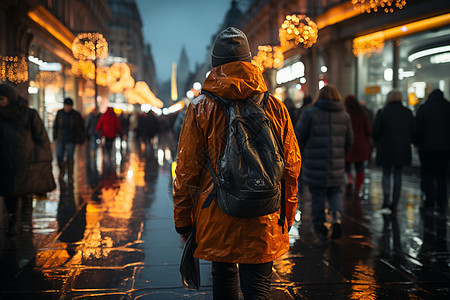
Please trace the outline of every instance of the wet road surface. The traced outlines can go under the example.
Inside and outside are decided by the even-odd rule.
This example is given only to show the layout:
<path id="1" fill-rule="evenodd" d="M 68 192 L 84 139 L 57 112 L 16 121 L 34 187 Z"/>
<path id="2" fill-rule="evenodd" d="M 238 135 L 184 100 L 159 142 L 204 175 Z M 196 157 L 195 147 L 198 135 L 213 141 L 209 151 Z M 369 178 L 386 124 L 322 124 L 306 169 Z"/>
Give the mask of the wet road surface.
<path id="1" fill-rule="evenodd" d="M 174 147 L 159 146 L 149 150 L 117 141 L 115 157 L 103 157 L 101 149 L 93 153 L 81 146 L 77 152 L 76 183 L 72 186 L 60 181 L 57 189 L 48 195 L 47 199 L 33 201 L 33 212 L 31 221 L 22 216 L 21 226 L 32 223 L 32 230 L 22 230 L 15 238 L 6 237 L 6 215 L 3 203 L 1 212 L 0 261 L 1 266 L 0 297 L 4 299 L 212 299 L 212 286 L 209 262 L 201 261 L 202 285 L 200 291 L 188 291 L 183 288 L 178 270 L 183 244 L 174 229 L 172 212 L 170 163 Z M 448 219 L 437 214 L 420 214 L 420 186 L 418 176 L 411 172 L 403 177 L 402 197 L 397 215 L 383 214 L 380 209 L 382 200 L 381 175 L 377 169 L 367 170 L 363 199 L 355 200 L 353 196 L 348 196 L 344 203 L 343 238 L 320 246 L 312 230 L 310 199 L 306 189 L 302 194 L 296 221 L 290 233 L 291 251 L 274 262 L 273 289 L 274 299 L 447 299 L 450 292 L 450 269 Z"/>

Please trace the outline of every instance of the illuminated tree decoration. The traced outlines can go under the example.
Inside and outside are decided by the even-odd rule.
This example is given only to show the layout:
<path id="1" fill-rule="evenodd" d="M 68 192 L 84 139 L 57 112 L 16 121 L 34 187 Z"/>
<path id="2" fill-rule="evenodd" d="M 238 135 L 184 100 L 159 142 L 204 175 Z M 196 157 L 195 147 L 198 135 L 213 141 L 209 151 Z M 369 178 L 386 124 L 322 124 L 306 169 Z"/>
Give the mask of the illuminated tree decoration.
<path id="1" fill-rule="evenodd" d="M 302 44 L 306 48 L 310 47 L 317 41 L 318 35 L 318 28 L 315 22 L 314 22 L 308 17 L 304 15 L 299 15 L 294 14 L 290 15 L 287 15 L 284 22 L 279 30 L 279 34 L 281 46 L 284 51 L 291 49 L 297 45 Z"/>
<path id="2" fill-rule="evenodd" d="M 266 69 L 277 69 L 283 66 L 284 58 L 283 52 L 280 47 L 276 46 L 273 47 L 269 45 L 259 45 L 258 48 L 258 55 L 253 57 L 252 63 L 256 65 L 263 71 Z"/>
<path id="3" fill-rule="evenodd" d="M 108 55 L 108 44 L 106 40 L 101 33 L 79 33 L 72 43 L 72 50 L 73 54 L 76 59 L 85 60 L 95 60 L 99 58 L 106 58 Z"/>
<path id="4" fill-rule="evenodd" d="M 368 36 L 360 37 L 353 39 L 353 48 L 352 53 L 357 57 L 360 55 L 366 55 L 369 57 L 375 53 L 379 53 L 383 50 L 385 43 L 385 39 L 384 34 L 380 32 L 381 33 L 372 34 Z"/>
<path id="5" fill-rule="evenodd" d="M 0 56 L 0 80 L 5 82 L 8 81 L 12 83 L 17 84 L 28 81 L 28 66 L 27 61 L 25 57 L 11 56 Z"/>
<path id="6" fill-rule="evenodd" d="M 361 13 L 369 13 L 373 10 L 375 13 L 379 10 L 384 10 L 384 12 L 389 13 L 393 13 L 395 7 L 399 9 L 402 9 L 406 4 L 406 0 L 352 0 L 351 2 L 354 6 L 354 10 L 356 10 L 360 12 Z"/>

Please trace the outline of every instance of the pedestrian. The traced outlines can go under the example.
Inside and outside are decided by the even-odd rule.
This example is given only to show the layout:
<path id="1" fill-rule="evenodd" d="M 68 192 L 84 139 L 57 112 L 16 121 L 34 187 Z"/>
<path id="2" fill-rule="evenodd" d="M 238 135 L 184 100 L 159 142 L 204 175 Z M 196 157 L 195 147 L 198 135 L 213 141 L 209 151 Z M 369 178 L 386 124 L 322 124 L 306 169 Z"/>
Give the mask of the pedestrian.
<path id="1" fill-rule="evenodd" d="M 357 198 L 359 197 L 364 180 L 364 162 L 369 160 L 372 151 L 370 142 L 371 136 L 371 125 L 366 114 L 357 99 L 354 95 L 350 95 L 345 98 L 345 108 L 350 117 L 353 131 L 353 143 L 348 154 L 347 155 L 345 161 L 346 180 L 347 186 L 346 193 L 349 194 L 352 192 L 353 184 L 352 165 L 354 167 L 356 174 L 354 194 Z"/>
<path id="2" fill-rule="evenodd" d="M 421 178 L 425 192 L 425 200 L 423 206 L 424 210 L 431 212 L 435 209 L 441 214 L 445 216 L 448 208 L 447 180 L 450 156 L 450 103 L 444 97 L 442 91 L 436 89 L 429 94 L 427 101 L 418 108 L 416 116 L 417 140 L 417 144 L 421 166 Z"/>
<path id="3" fill-rule="evenodd" d="M 0 84 L 0 196 L 4 196 L 8 217 L 7 235 L 12 236 L 17 234 L 16 230 L 18 218 L 19 197 L 22 201 L 23 221 L 22 230 L 31 230 L 32 194 L 43 194 L 52 190 L 56 187 L 52 172 L 52 154 L 48 136 L 42 121 L 36 111 L 27 107 L 25 99 L 20 100 L 14 88 L 5 84 Z"/>
<path id="4" fill-rule="evenodd" d="M 129 124 L 129 117 L 124 113 L 126 112 L 122 111 L 119 116 L 121 126 L 122 130 L 120 134 L 121 141 L 123 140 L 127 140 L 128 136 Z"/>
<path id="5" fill-rule="evenodd" d="M 345 156 L 349 151 L 353 142 L 353 134 L 350 117 L 345 111 L 340 94 L 334 86 L 328 85 L 322 88 L 312 105 L 304 111 L 296 127 L 296 134 L 304 160 L 303 169 L 303 176 L 304 182 L 309 188 L 311 194 L 313 223 L 315 232 L 319 240 L 320 247 L 328 243 L 328 229 L 324 224 L 326 220 L 325 211 L 326 198 L 329 203 L 329 211 L 332 217 L 332 227 L 331 238 L 336 239 L 342 236 L 341 220 L 343 211 L 342 204 L 345 169 Z"/>
<path id="6" fill-rule="evenodd" d="M 105 141 L 104 148 L 108 156 L 111 157 L 113 144 L 115 139 L 122 131 L 119 117 L 115 113 L 113 107 L 108 107 L 105 113 L 101 115 L 98 122 L 96 127 L 96 131 L 100 131 L 102 136 L 105 137 Z"/>
<path id="7" fill-rule="evenodd" d="M 96 150 L 101 138 L 101 132 L 95 130 L 97 124 L 100 117 L 100 113 L 98 108 L 96 107 L 95 107 L 88 116 L 87 119 L 86 131 L 89 142 L 90 149 L 94 151 Z"/>
<path id="8" fill-rule="evenodd" d="M 62 181 L 67 167 L 68 180 L 69 184 L 73 183 L 74 154 L 76 145 L 84 142 L 85 136 L 85 130 L 83 118 L 80 113 L 73 108 L 73 100 L 70 98 L 64 98 L 64 107 L 57 112 L 53 127 L 53 138 L 56 143 L 56 153 L 59 169 L 59 180 Z"/>
<path id="9" fill-rule="evenodd" d="M 298 118 L 298 114 L 300 110 L 300 108 L 297 108 L 292 98 L 288 97 L 286 97 L 284 101 L 284 103 L 286 107 L 288 110 L 291 121 L 293 125 L 293 127 L 296 123 Z"/>
<path id="10" fill-rule="evenodd" d="M 197 246 L 194 256 L 212 262 L 213 292 L 214 299 L 238 299 L 239 280 L 242 293 L 245 299 L 272 299 L 270 287 L 273 261 L 288 251 L 289 247 L 288 230 L 293 224 L 297 203 L 297 179 L 300 169 L 301 160 L 296 139 L 287 109 L 281 101 L 269 95 L 260 69 L 251 63 L 251 55 L 248 42 L 244 33 L 238 29 L 230 27 L 218 34 L 211 52 L 213 68 L 202 86 L 202 94 L 188 106 L 181 133 L 178 150 L 176 174 L 174 181 L 174 215 L 176 230 L 185 239 L 194 228 Z M 225 191 L 214 183 L 213 178 L 218 179 L 215 170 L 226 168 L 228 163 L 220 166 L 218 161 L 224 149 L 230 145 L 227 141 L 227 136 L 234 134 L 228 131 L 227 117 L 231 116 L 225 106 L 218 105 L 219 99 L 223 99 L 235 109 L 242 106 L 256 108 L 265 115 L 273 128 L 272 137 L 279 136 L 284 156 L 285 200 L 278 196 L 278 201 L 282 201 L 281 208 L 285 207 L 286 223 L 281 220 L 283 212 L 279 209 L 267 215 L 248 217 L 234 217 L 223 211 L 213 191 Z M 221 182 L 233 184 L 241 183 L 239 170 L 233 172 L 227 169 L 236 182 Z M 250 180 L 248 184 L 264 186 L 272 179 L 267 177 L 265 180 Z M 243 152 L 230 151 L 229 155 L 237 154 L 236 159 L 242 159 Z M 223 193 L 222 197 L 234 197 L 229 193 Z M 262 151 L 267 156 L 273 157 L 272 153 Z M 281 180 L 273 183 L 280 187 Z M 261 106 L 266 104 L 265 113 Z M 243 123 L 250 124 L 247 118 Z M 233 192 L 243 193 L 240 189 Z M 240 198 L 244 199 L 245 195 L 241 194 Z"/>
<path id="11" fill-rule="evenodd" d="M 402 173 L 403 167 L 411 164 L 411 145 L 413 141 L 414 133 L 414 118 L 411 110 L 402 105 L 402 93 L 395 88 L 387 94 L 385 106 L 376 113 L 373 129 L 373 137 L 376 148 L 376 165 L 381 166 L 382 170 L 383 203 L 382 207 L 383 211 L 391 210 L 392 213 L 396 213 L 397 206 L 400 198 L 401 193 Z M 392 203 L 391 200 L 391 175 L 393 172 L 393 184 Z"/>
<path id="12" fill-rule="evenodd" d="M 142 137 L 145 143 L 146 147 L 146 151 L 149 151 L 153 146 L 153 139 L 158 131 L 158 120 L 154 113 L 151 110 L 145 114 L 142 118 L 141 127 L 142 125 Z"/>

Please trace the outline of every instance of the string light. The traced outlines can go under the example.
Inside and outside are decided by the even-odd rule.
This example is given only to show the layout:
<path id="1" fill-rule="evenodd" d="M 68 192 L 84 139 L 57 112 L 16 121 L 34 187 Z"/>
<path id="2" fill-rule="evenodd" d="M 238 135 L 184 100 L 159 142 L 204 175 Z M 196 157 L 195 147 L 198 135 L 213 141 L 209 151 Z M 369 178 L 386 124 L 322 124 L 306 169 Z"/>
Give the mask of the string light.
<path id="1" fill-rule="evenodd" d="M 279 30 L 279 34 L 281 46 L 284 51 L 291 49 L 297 45 L 302 44 L 306 48 L 310 47 L 317 41 L 318 35 L 318 29 L 317 24 L 308 17 L 304 15 L 298 15 L 295 14 L 291 15 L 287 15 L 285 20 L 281 26 Z"/>
<path id="2" fill-rule="evenodd" d="M 406 4 L 406 0 L 352 0 L 351 2 L 354 6 L 354 10 L 356 10 L 360 12 L 361 13 L 369 13 L 373 10 L 375 12 L 376 12 L 380 9 L 387 13 L 393 13 L 395 7 L 399 9 L 402 9 Z"/>
<path id="3" fill-rule="evenodd" d="M 374 53 L 378 53 L 382 51 L 384 47 L 385 43 L 385 38 L 383 33 L 380 32 L 376 34 L 371 34 L 370 36 L 366 36 L 355 38 L 353 41 L 353 48 L 352 53 L 357 57 L 360 55 L 366 55 L 369 57 Z"/>
<path id="4" fill-rule="evenodd" d="M 35 79 L 35 83 L 41 88 L 42 88 L 46 87 L 50 85 L 50 86 L 58 88 L 62 88 L 64 83 L 64 81 L 63 77 L 56 72 L 50 71 L 41 71 L 36 75 Z"/>
<path id="5" fill-rule="evenodd" d="M 108 55 L 108 44 L 106 40 L 101 33 L 79 33 L 72 43 L 72 50 L 73 54 L 76 59 L 85 60 L 94 60 L 100 58 L 106 58 Z"/>
<path id="6" fill-rule="evenodd" d="M 28 81 L 28 66 L 27 61 L 25 57 L 13 56 L 0 56 L 0 81 L 8 81 L 12 83 L 17 84 Z"/>
<path id="7" fill-rule="evenodd" d="M 147 83 L 143 81 L 140 81 L 136 83 L 135 89 L 136 91 L 145 102 L 151 105 L 156 107 L 161 108 L 165 105 L 164 104 L 161 100 L 156 97 L 149 87 Z"/>
<path id="8" fill-rule="evenodd" d="M 253 57 L 252 63 L 258 66 L 263 71 L 266 69 L 277 69 L 283 66 L 284 58 L 283 52 L 280 47 L 276 46 L 273 47 L 268 45 L 259 45 L 258 48 L 258 55 Z"/>

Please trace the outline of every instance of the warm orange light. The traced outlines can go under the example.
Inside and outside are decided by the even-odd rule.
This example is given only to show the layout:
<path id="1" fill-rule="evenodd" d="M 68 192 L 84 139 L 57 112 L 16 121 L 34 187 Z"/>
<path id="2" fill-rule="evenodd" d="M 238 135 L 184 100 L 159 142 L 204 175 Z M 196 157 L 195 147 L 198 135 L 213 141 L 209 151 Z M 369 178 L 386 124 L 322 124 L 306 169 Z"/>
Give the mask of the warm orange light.
<path id="1" fill-rule="evenodd" d="M 267 45 L 259 45 L 258 48 L 258 55 L 253 57 L 252 63 L 258 66 L 263 72 L 265 68 L 266 69 L 275 69 L 279 68 L 283 66 L 284 58 L 283 52 L 280 47 L 274 46 L 274 47 Z"/>
<path id="2" fill-rule="evenodd" d="M 51 14 L 42 6 L 40 4 L 37 8 L 29 12 L 28 11 L 28 15 L 31 19 L 42 27 L 46 30 L 53 36 L 65 45 L 67 48 L 72 49 L 72 42 L 74 38 L 73 34 L 65 27 Z"/>
<path id="3" fill-rule="evenodd" d="M 125 63 L 114 63 L 110 68 L 107 79 L 110 90 L 113 93 L 120 93 L 127 89 L 134 87 L 135 81 L 131 76 L 131 72 L 129 66 Z"/>
<path id="4" fill-rule="evenodd" d="M 82 60 L 94 60 L 100 58 L 106 58 L 108 55 L 108 45 L 106 40 L 101 33 L 79 33 L 72 43 L 72 51 L 75 58 Z"/>
<path id="5" fill-rule="evenodd" d="M 28 80 L 28 66 L 27 61 L 25 57 L 11 56 L 0 56 L 0 81 L 8 81 L 12 83 L 17 84 Z"/>
<path id="6" fill-rule="evenodd" d="M 450 24 L 450 13 L 422 20 L 401 25 L 391 28 L 366 35 L 358 37 L 353 40 L 353 52 L 355 56 L 362 55 L 368 53 L 372 53 L 369 51 L 371 43 L 373 45 L 372 50 L 378 50 L 383 45 L 386 40 L 391 40 L 399 38 L 408 35 L 432 29 L 444 26 Z"/>
<path id="7" fill-rule="evenodd" d="M 51 86 L 58 88 L 62 88 L 64 83 L 64 81 L 63 77 L 56 72 L 48 71 L 40 71 L 36 76 L 35 78 L 35 82 L 39 87 L 43 88 L 50 85 Z"/>
<path id="8" fill-rule="evenodd" d="M 394 7 L 398 9 L 402 9 L 406 4 L 406 0 L 353 0 L 350 2 L 354 5 L 354 9 L 361 12 L 362 13 L 366 12 L 369 13 L 372 9 L 375 13 L 376 12 L 380 9 L 387 13 L 393 13 L 394 11 Z"/>
<path id="9" fill-rule="evenodd" d="M 297 45 L 302 44 L 306 48 L 310 47 L 317 41 L 318 35 L 318 29 L 317 24 L 308 17 L 304 15 L 298 15 L 294 14 L 292 15 L 287 15 L 285 20 L 279 29 L 279 33 L 280 43 L 284 51 L 291 49 Z"/>
<path id="10" fill-rule="evenodd" d="M 161 108 L 165 105 L 164 104 L 161 100 L 156 97 L 149 87 L 147 83 L 143 81 L 140 81 L 136 83 L 135 90 L 145 102 L 144 102 L 156 107 Z"/>

